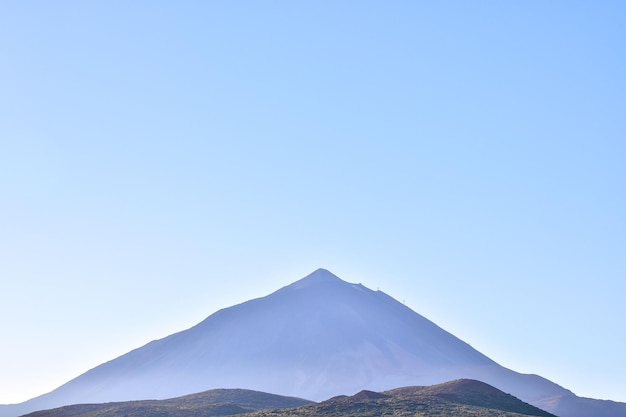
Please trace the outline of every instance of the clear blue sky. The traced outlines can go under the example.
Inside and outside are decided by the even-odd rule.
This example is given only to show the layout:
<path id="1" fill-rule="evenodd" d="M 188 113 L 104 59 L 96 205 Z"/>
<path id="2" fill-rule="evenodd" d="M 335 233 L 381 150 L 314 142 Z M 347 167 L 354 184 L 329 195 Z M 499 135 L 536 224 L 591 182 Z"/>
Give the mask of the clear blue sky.
<path id="1" fill-rule="evenodd" d="M 323 266 L 346 280 L 385 291 L 502 364 L 519 372 L 541 374 L 580 395 L 626 401 L 626 300 L 626 98 L 625 3 L 618 1 L 419 2 L 145 1 L 8 1 L 0 6 L 0 403 L 18 402 L 47 392 L 90 368 L 155 339 L 186 328 L 223 307 L 265 295 Z"/>

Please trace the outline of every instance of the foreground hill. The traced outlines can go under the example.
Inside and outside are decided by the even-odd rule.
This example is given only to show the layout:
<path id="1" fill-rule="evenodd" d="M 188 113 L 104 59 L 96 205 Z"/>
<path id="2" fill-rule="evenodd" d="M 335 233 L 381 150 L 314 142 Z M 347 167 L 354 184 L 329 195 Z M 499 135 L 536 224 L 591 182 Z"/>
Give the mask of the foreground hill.
<path id="1" fill-rule="evenodd" d="M 538 407 L 563 417 L 626 417 L 626 404 L 580 398 L 558 385 L 539 376 L 521 374 L 505 368 L 456 337 L 382 292 L 371 290 L 359 284 L 347 283 L 326 270 L 320 269 L 306 277 L 267 296 L 218 311 L 194 327 L 148 344 L 91 370 L 47 394 L 17 405 L 0 407 L 0 417 L 13 417 L 30 412 L 69 404 L 168 398 L 218 388 L 242 388 L 320 401 L 341 394 L 363 390 L 382 391 L 400 386 L 430 385 L 461 378 L 481 380 Z"/>
<path id="2" fill-rule="evenodd" d="M 383 392 L 362 391 L 350 397 L 341 396 L 316 404 L 300 407 L 295 409 L 264 411 L 254 413 L 249 417 L 378 417 L 382 416 L 407 417 L 517 417 L 525 416 L 546 417 L 555 417 L 554 415 L 528 404 L 489 385 L 473 380 L 458 380 L 427 387 L 406 387 Z"/>
<path id="3" fill-rule="evenodd" d="M 214 390 L 197 394 L 166 400 L 141 401 L 99 404 L 73 405 L 50 410 L 35 412 L 25 417 L 217 417 L 247 413 L 244 417 L 377 417 L 381 416 L 408 417 L 420 416 L 425 417 L 518 417 L 523 416 L 556 417 L 482 382 L 471 380 L 457 380 L 446 383 L 427 387 L 406 387 L 380 393 L 369 391 L 362 391 L 352 396 L 341 396 L 316 404 L 302 405 L 310 402 L 300 399 L 280 396 L 245 390 Z"/>
<path id="4" fill-rule="evenodd" d="M 292 408 L 311 403 L 311 401 L 293 397 L 288 397 L 242 389 L 217 389 L 165 400 L 152 400 L 119 402 L 95 404 L 83 404 L 71 405 L 49 410 L 39 411 L 27 415 L 30 417 L 169 417 L 215 417 L 247 413 L 258 410 L 271 409 Z"/>

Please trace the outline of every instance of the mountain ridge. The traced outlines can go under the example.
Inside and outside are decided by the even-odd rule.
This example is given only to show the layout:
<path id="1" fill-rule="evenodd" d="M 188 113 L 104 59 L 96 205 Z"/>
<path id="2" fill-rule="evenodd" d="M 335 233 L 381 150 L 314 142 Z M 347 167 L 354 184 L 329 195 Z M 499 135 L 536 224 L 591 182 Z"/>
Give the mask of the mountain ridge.
<path id="1" fill-rule="evenodd" d="M 467 417 L 496 415 L 500 417 L 516 417 L 521 415 L 539 417 L 556 417 L 551 414 L 530 405 L 485 383 L 473 380 L 456 380 L 433 386 L 423 386 L 403 387 L 383 392 L 364 390 L 350 396 L 342 395 L 317 403 L 297 398 L 279 396 L 262 392 L 238 389 L 219 389 L 163 400 L 151 400 L 96 404 L 79 404 L 31 413 L 23 417 L 218 417 L 233 415 L 259 417 L 268 414 L 275 417 L 302 416 L 346 417 L 356 415 L 363 417 L 393 414 L 398 417 L 420 415 Z"/>
<path id="2" fill-rule="evenodd" d="M 431 386 L 417 386 L 403 387 L 381 392 L 363 390 L 351 396 L 343 395 L 331 398 L 325 401 L 300 407 L 296 409 L 254 412 L 250 417 L 319 417 L 346 417 L 350 416 L 369 417 L 389 416 L 402 417 L 428 416 L 449 417 L 519 417 L 524 416 L 547 417 L 557 417 L 552 414 L 524 402 L 489 385 L 478 381 L 461 379 Z"/>
<path id="3" fill-rule="evenodd" d="M 159 400 L 143 400 L 123 402 L 114 402 L 95 404 L 74 404 L 48 410 L 36 411 L 25 415 L 29 417 L 97 417 L 101 416 L 114 417 L 139 417 L 150 416 L 195 417 L 200 415 L 204 417 L 213 417 L 247 413 L 265 409 L 293 408 L 311 403 L 311 401 L 298 398 L 281 396 L 257 391 L 238 389 L 216 389 L 199 393 L 189 394 L 181 397 Z"/>

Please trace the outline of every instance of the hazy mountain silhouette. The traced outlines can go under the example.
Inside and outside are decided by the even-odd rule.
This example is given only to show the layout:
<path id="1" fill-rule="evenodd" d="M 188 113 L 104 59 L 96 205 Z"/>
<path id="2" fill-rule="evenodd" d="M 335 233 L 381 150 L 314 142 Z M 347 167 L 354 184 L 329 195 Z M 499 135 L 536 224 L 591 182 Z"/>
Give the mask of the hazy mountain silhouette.
<path id="1" fill-rule="evenodd" d="M 336 395 L 366 390 L 381 391 L 402 386 L 435 384 L 455 379 L 466 378 L 484 381 L 529 403 L 563 417 L 597 416 L 604 417 L 626 416 L 626 404 L 580 398 L 569 391 L 539 376 L 519 374 L 499 365 L 472 347 L 382 292 L 370 290 L 359 284 L 348 284 L 326 270 L 319 269 L 308 276 L 267 296 L 218 311 L 194 327 L 148 344 L 91 370 L 51 392 L 18 405 L 0 407 L 0 415 L 10 417 L 32 411 L 79 403 L 167 398 L 217 388 L 243 388 L 322 401 Z"/>

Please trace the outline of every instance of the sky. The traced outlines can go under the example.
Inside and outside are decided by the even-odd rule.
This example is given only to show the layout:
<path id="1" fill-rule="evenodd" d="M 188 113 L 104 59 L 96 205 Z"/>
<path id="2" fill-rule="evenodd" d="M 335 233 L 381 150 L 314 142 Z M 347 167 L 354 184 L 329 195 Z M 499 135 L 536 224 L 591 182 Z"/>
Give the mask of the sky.
<path id="1" fill-rule="evenodd" d="M 301 1 L 6 1 L 0 8 L 0 403 L 17 403 L 48 392 L 89 369 L 147 343 L 192 326 L 219 309 L 271 293 L 322 266 L 347 281 L 384 291 L 511 370 L 544 376 L 581 396 L 626 401 L 626 331 L 626 123 L 625 3 L 618 1 L 437 1 Z"/>

